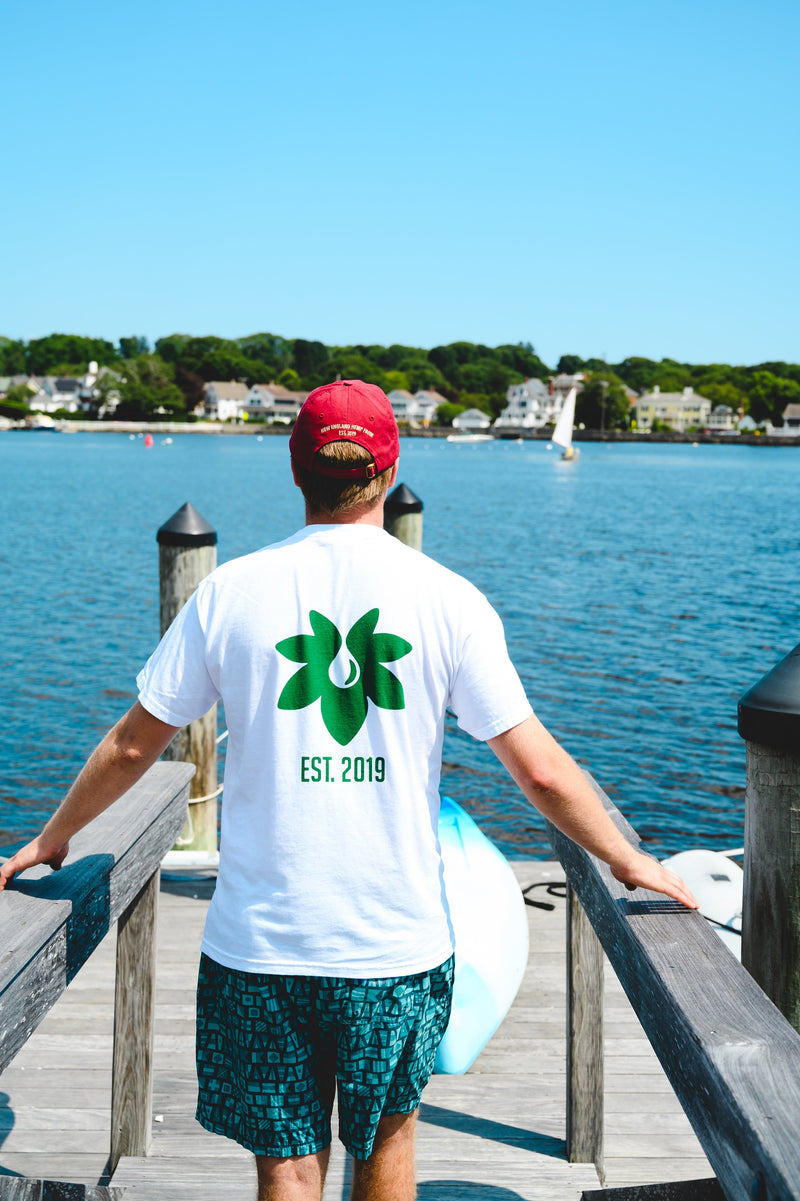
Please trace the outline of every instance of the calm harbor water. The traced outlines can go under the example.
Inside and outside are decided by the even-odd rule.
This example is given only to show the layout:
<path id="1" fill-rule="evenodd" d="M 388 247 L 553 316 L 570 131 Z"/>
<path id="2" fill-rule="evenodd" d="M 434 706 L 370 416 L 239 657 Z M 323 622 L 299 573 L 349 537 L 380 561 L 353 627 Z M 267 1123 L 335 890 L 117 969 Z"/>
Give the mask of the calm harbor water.
<path id="1" fill-rule="evenodd" d="M 425 501 L 425 551 L 480 586 L 502 614 L 512 655 L 539 717 L 600 782 L 656 853 L 665 854 L 699 844 L 722 848 L 741 845 L 743 829 L 744 747 L 736 732 L 736 699 L 800 640 L 800 451 L 790 448 L 584 443 L 578 464 L 564 464 L 545 444 L 505 442 L 457 446 L 438 440 L 402 439 L 400 478 Z M 290 481 L 285 437 L 177 436 L 145 450 L 142 439 L 113 434 L 8 433 L 0 436 L 3 718 L 0 728 L 0 844 L 34 834 L 101 735 L 133 701 L 135 675 L 159 636 L 156 529 L 188 499 L 218 531 L 220 562 L 286 536 L 302 523 L 301 497 Z M 449 721 L 443 789 L 461 801 L 508 854 L 549 856 L 542 824 L 483 745 L 475 744 Z"/>

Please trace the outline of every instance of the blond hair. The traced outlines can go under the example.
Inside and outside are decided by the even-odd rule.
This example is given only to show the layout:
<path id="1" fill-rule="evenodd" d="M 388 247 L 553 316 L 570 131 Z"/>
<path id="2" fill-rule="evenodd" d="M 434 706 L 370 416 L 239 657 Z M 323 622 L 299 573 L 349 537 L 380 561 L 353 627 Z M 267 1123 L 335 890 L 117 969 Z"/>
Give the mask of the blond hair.
<path id="1" fill-rule="evenodd" d="M 294 460 L 295 473 L 306 503 L 313 512 L 320 512 L 335 517 L 341 517 L 358 509 L 372 506 L 380 500 L 387 490 L 394 464 L 372 479 L 343 479 L 330 477 L 318 471 L 310 471 L 302 467 Z M 344 440 L 328 442 L 316 452 L 315 461 L 339 468 L 366 466 L 373 462 L 372 454 L 356 443 Z"/>

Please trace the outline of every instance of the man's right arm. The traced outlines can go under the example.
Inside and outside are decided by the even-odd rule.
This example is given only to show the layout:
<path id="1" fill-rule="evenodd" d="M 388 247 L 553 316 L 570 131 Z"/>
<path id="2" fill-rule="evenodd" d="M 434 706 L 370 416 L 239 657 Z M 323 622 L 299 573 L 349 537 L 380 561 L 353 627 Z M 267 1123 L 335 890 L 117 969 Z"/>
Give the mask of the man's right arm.
<path id="1" fill-rule="evenodd" d="M 59 807 L 38 836 L 0 865 L 0 893 L 16 873 L 40 863 L 46 863 L 56 870 L 60 868 L 68 852 L 70 838 L 121 796 L 153 765 L 180 728 L 166 724 L 153 716 L 137 701 L 128 712 L 109 732 L 90 757 Z"/>
<path id="2" fill-rule="evenodd" d="M 519 725 L 489 740 L 488 744 L 512 776 L 528 800 L 568 837 L 608 864 L 615 878 L 628 885 L 646 888 L 665 893 L 690 908 L 698 908 L 698 903 L 681 878 L 661 865 L 658 861 L 637 851 L 617 829 L 579 766 L 555 740 L 534 715 Z"/>

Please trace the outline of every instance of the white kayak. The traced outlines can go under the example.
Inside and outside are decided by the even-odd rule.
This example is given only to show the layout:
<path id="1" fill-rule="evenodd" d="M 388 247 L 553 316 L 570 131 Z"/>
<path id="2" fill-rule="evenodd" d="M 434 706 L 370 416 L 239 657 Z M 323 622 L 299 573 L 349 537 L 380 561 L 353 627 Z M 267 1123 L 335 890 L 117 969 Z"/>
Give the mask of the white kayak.
<path id="1" fill-rule="evenodd" d="M 698 900 L 701 914 L 709 920 L 715 930 L 737 958 L 741 959 L 741 944 L 743 881 L 743 872 L 739 865 L 721 853 L 705 849 L 691 849 L 677 854 L 662 861 L 664 865 L 682 877 Z"/>
<path id="2" fill-rule="evenodd" d="M 442 797 L 439 821 L 439 835 L 444 866 L 445 885 L 455 937 L 455 980 L 451 1018 L 436 1058 L 434 1072 L 460 1075 L 467 1071 L 502 1022 L 518 991 L 528 959 L 528 924 L 524 898 L 514 872 L 501 852 L 485 836 L 470 816 L 452 798 Z"/>

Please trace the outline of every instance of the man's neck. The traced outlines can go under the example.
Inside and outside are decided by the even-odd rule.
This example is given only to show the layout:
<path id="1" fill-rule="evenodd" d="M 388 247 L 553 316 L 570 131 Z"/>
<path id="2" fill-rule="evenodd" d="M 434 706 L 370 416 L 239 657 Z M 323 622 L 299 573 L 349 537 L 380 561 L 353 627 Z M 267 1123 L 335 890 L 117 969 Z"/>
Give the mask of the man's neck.
<path id="1" fill-rule="evenodd" d="M 306 504 L 305 526 L 315 525 L 348 524 L 359 524 L 377 527 L 382 529 L 384 525 L 384 509 L 383 498 L 379 502 L 359 509 L 353 510 L 344 515 L 335 516 L 322 512 L 314 511 Z"/>

